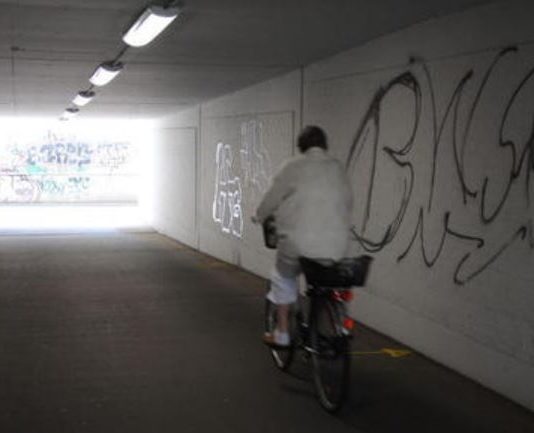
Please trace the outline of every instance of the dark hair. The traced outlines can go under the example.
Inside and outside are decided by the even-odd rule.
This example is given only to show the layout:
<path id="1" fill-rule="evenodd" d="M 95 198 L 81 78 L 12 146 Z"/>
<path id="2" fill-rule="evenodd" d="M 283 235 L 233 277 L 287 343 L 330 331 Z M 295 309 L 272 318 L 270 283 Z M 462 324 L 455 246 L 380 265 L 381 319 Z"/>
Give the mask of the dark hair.
<path id="1" fill-rule="evenodd" d="M 306 126 L 299 135 L 297 145 L 301 153 L 305 152 L 309 149 L 313 147 L 318 147 L 327 150 L 328 147 L 327 142 L 327 138 L 325 133 L 320 127 L 311 125 L 313 126 Z"/>

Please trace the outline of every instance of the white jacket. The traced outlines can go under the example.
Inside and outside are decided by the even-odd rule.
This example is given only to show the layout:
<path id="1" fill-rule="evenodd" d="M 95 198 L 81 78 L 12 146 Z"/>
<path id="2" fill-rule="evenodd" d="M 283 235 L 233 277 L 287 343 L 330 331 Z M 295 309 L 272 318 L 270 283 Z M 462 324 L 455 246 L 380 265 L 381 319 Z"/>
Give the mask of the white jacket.
<path id="1" fill-rule="evenodd" d="M 262 222 L 270 215 L 275 215 L 278 233 L 286 237 L 297 248 L 299 255 L 310 257 L 339 259 L 347 253 L 348 243 L 350 236 L 350 220 L 352 208 L 352 192 L 344 169 L 340 162 L 318 147 L 312 147 L 305 153 L 286 162 L 273 180 L 271 186 L 265 195 L 256 212 L 256 218 Z"/>

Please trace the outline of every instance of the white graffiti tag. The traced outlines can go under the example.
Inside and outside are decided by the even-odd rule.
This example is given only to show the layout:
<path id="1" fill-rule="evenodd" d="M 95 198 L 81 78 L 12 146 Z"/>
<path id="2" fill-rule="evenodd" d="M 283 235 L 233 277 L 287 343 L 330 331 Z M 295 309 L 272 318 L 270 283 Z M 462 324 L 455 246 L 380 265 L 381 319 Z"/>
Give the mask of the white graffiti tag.
<path id="1" fill-rule="evenodd" d="M 258 199 L 266 190 L 271 177 L 271 163 L 268 152 L 263 143 L 263 123 L 255 120 L 241 123 L 241 150 L 240 150 L 242 170 L 244 174 L 244 186 L 252 189 L 250 196 Z"/>
<path id="2" fill-rule="evenodd" d="M 216 150 L 216 166 L 215 195 L 213 203 L 213 219 L 221 228 L 224 233 L 230 233 L 240 238 L 243 236 L 244 192 L 247 201 L 245 209 L 252 210 L 267 189 L 271 176 L 271 163 L 268 152 L 263 140 L 264 130 L 262 122 L 253 119 L 240 123 L 240 144 L 238 157 L 234 162 L 234 153 L 231 145 L 218 142 Z"/>
<path id="3" fill-rule="evenodd" d="M 231 146 L 221 142 L 217 144 L 216 159 L 216 167 L 215 192 L 212 210 L 213 220 L 220 225 L 223 232 L 232 234 L 237 237 L 241 238 L 243 231 L 242 192 L 241 182 L 239 177 L 233 175 L 233 155 Z"/>

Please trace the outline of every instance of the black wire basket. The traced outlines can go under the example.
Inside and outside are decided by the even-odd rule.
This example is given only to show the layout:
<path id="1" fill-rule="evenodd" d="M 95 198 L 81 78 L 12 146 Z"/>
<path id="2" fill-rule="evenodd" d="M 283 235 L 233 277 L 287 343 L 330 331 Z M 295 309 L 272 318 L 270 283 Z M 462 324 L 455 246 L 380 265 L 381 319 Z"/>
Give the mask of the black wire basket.
<path id="1" fill-rule="evenodd" d="M 300 258 L 300 264 L 308 284 L 320 287 L 343 287 L 364 286 L 366 282 L 369 271 L 373 258 L 367 255 L 351 258 L 346 258 L 336 261 L 329 259 L 313 259 L 304 257 Z"/>

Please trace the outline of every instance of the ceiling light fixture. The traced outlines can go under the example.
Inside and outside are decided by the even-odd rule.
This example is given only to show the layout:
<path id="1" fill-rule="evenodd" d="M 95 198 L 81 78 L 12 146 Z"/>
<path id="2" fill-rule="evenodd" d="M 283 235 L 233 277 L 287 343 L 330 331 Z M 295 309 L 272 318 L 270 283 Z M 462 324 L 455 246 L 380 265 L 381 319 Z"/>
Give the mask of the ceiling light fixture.
<path id="1" fill-rule="evenodd" d="M 73 100 L 72 102 L 76 105 L 80 107 L 82 107 L 88 104 L 95 96 L 95 92 L 91 91 L 80 91 L 77 95 Z"/>
<path id="2" fill-rule="evenodd" d="M 120 62 L 104 62 L 96 69 L 92 75 L 89 80 L 94 86 L 103 86 L 107 84 L 111 81 L 121 72 L 123 68 L 123 64 Z"/>
<path id="3" fill-rule="evenodd" d="M 154 5 L 148 7 L 137 19 L 129 29 L 123 36 L 123 41 L 130 46 L 135 47 L 140 47 L 148 44 L 154 39 L 168 26 L 176 19 L 180 12 L 179 7 L 170 7 L 166 8 Z"/>
<path id="4" fill-rule="evenodd" d="M 78 115 L 80 110 L 77 108 L 67 108 L 64 112 L 60 118 L 60 120 L 64 120 L 65 121 L 70 120 Z"/>

